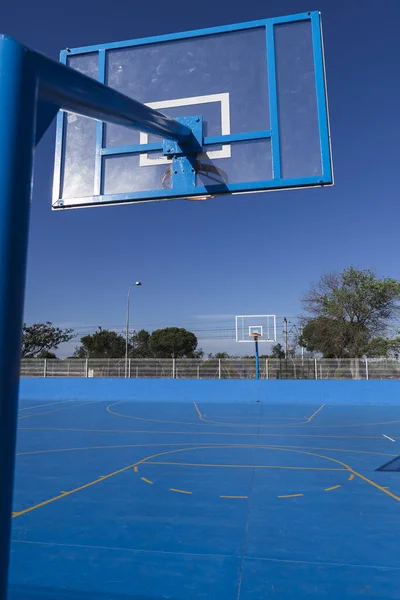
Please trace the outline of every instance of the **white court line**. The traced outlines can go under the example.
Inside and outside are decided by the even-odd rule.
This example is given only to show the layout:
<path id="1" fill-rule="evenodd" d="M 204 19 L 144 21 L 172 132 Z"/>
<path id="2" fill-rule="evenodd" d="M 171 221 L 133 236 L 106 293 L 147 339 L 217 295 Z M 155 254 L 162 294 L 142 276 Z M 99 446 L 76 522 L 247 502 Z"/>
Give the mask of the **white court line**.
<path id="1" fill-rule="evenodd" d="M 396 440 L 384 434 L 382 434 L 383 436 L 384 437 L 391 441 L 391 442 L 395 442 Z"/>
<path id="2" fill-rule="evenodd" d="M 46 403 L 23 408 L 19 408 L 19 412 L 25 411 L 28 410 L 33 410 L 33 409 L 46 406 L 46 407 L 49 406 L 66 403 L 67 402 L 72 402 L 72 400 L 67 400 L 63 401 L 58 401 L 51 403 Z"/>

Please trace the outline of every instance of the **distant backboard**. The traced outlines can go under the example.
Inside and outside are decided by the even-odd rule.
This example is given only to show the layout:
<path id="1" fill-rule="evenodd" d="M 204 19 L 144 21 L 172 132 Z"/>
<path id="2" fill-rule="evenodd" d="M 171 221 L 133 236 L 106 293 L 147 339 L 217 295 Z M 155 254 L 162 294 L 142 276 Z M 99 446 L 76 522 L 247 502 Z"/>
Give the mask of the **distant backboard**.
<path id="1" fill-rule="evenodd" d="M 236 342 L 254 342 L 256 337 L 258 342 L 276 342 L 276 319 L 275 315 L 241 315 L 236 317 Z"/>
<path id="2" fill-rule="evenodd" d="M 62 62 L 171 117 L 190 123 L 196 116 L 201 147 L 193 160 L 178 169 L 169 143 L 156 136 L 115 125 L 103 123 L 69 113 L 60 113 L 58 117 L 53 203 L 53 208 L 62 208 L 179 198 L 211 197 L 220 194 L 229 194 L 333 184 L 320 14 L 316 11 L 303 14 L 201 30 L 62 51 Z"/>

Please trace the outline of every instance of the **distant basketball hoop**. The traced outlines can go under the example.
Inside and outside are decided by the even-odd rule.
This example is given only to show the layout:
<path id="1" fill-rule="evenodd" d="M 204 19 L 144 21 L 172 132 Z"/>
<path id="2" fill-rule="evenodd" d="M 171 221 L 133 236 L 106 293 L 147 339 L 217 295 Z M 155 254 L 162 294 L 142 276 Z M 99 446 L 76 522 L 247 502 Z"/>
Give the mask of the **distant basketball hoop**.
<path id="1" fill-rule="evenodd" d="M 276 315 L 240 315 L 236 317 L 236 342 L 254 342 L 255 346 L 255 361 L 256 379 L 259 379 L 259 343 L 265 342 L 270 343 L 276 341 Z"/>

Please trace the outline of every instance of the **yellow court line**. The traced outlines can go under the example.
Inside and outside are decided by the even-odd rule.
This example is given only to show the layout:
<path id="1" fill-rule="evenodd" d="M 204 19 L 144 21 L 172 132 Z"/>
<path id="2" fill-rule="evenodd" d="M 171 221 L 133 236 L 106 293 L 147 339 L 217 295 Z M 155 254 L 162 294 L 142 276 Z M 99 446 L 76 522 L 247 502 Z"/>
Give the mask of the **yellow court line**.
<path id="1" fill-rule="evenodd" d="M 142 480 L 147 483 L 150 484 L 154 484 L 154 482 L 144 477 L 141 477 L 141 481 Z"/>
<path id="2" fill-rule="evenodd" d="M 125 415 L 112 410 L 115 406 L 126 403 L 124 400 L 119 402 L 113 403 L 107 406 L 106 409 L 109 413 L 122 418 L 127 418 L 142 421 L 162 423 L 169 423 L 181 425 L 200 425 L 200 422 L 184 422 L 172 420 L 165 420 L 140 417 L 133 415 Z M 205 419 L 198 408 L 197 404 L 194 402 L 195 407 L 199 417 L 202 422 L 210 424 L 214 426 L 229 427 L 244 427 L 242 426 L 251 427 L 265 427 L 280 428 L 285 427 L 282 425 L 249 424 L 225 423 L 217 422 L 207 419 Z M 296 427 L 301 425 L 284 425 L 287 427 Z M 307 420 L 302 422 L 308 424 Z"/>
<path id="3" fill-rule="evenodd" d="M 400 502 L 400 497 L 394 494 L 384 487 L 383 487 L 359 473 L 354 470 L 350 467 L 348 468 L 353 471 L 353 473 L 363 480 L 365 481 L 376 488 L 385 493 L 391 497 L 399 502 Z"/>
<path id="4" fill-rule="evenodd" d="M 237 428 L 235 427 L 255 427 L 264 429 L 267 428 L 283 428 L 287 429 L 292 428 L 303 429 L 308 427 L 311 418 L 316 415 L 311 415 L 303 424 L 289 425 L 266 424 L 262 423 L 258 424 L 249 424 L 223 423 L 201 418 L 203 422 L 216 426 Z M 164 420 L 139 417 L 132 415 L 125 415 L 110 409 L 115 406 L 126 403 L 125 400 L 107 405 L 106 409 L 109 413 L 122 418 L 134 419 L 140 421 L 163 423 L 169 423 L 181 425 L 200 425 L 200 422 L 186 422 L 171 420 Z M 400 423 L 400 420 L 394 420 L 390 421 L 367 423 L 350 423 L 330 425 L 319 425 L 318 428 L 337 428 L 362 427 Z M 325 404 L 320 407 L 321 411 Z"/>
<path id="5" fill-rule="evenodd" d="M 315 453 L 294 449 L 285 448 L 273 446 L 268 446 L 267 449 L 274 449 L 286 452 L 298 453 L 325 459 L 332 462 L 339 464 L 361 479 L 368 483 L 377 489 L 388 495 L 399 502 L 400 502 L 400 498 L 388 490 L 385 489 L 381 486 L 363 475 L 345 463 L 337 459 Z M 197 447 L 179 449 L 156 454 L 140 461 L 136 464 L 143 464 L 150 460 L 159 456 L 164 456 L 168 454 L 172 454 L 189 450 L 195 450 L 205 448 L 208 446 L 201 446 Z M 226 445 L 226 447 L 235 447 L 235 445 Z M 257 448 L 262 448 L 263 446 L 258 445 Z"/>
<path id="6" fill-rule="evenodd" d="M 139 470 L 137 466 L 134 467 L 134 472 L 138 472 L 138 470 Z"/>
<path id="7" fill-rule="evenodd" d="M 322 404 L 309 418 L 308 416 L 308 422 L 311 422 L 314 417 L 326 406 L 326 404 Z"/>
<path id="8" fill-rule="evenodd" d="M 353 473 L 349 476 L 348 480 L 351 481 L 354 479 L 355 475 Z"/>
<path id="9" fill-rule="evenodd" d="M 193 404 L 196 410 L 200 420 L 204 419 L 203 418 L 202 414 L 196 402 L 193 402 Z"/>
<path id="10" fill-rule="evenodd" d="M 283 495 L 278 496 L 278 498 L 289 498 L 300 497 L 304 495 L 305 494 L 300 493 L 300 494 Z"/>
<path id="11" fill-rule="evenodd" d="M 200 449 L 209 448 L 215 449 L 215 446 L 192 446 L 158 453 L 151 455 L 118 470 L 96 479 L 84 485 L 71 490 L 65 494 L 60 494 L 43 502 L 37 504 L 15 514 L 15 516 L 20 516 L 27 513 L 82 490 L 130 469 L 158 457 L 181 452 Z M 257 448 L 274 449 L 281 451 L 296 453 L 322 458 L 340 465 L 358 477 L 377 489 L 399 502 L 400 498 L 388 490 L 361 474 L 345 463 L 337 459 L 314 453 L 296 449 L 292 449 L 273 446 L 262 446 L 258 445 Z M 233 445 L 226 445 L 224 448 L 241 447 Z"/>
<path id="12" fill-rule="evenodd" d="M 331 491 L 337 489 L 341 487 L 341 485 L 337 485 L 327 488 L 325 488 L 325 491 Z"/>
<path id="13" fill-rule="evenodd" d="M 48 449 L 17 453 L 16 456 L 37 455 L 42 454 L 81 451 L 109 449 L 116 449 L 150 447 L 178 447 L 187 446 L 192 447 L 194 443 L 184 442 L 178 443 L 155 443 L 135 444 L 105 445 L 82 447 L 75 447 L 55 449 Z M 309 446 L 285 445 L 279 446 L 275 444 L 271 445 L 259 444 L 229 444 L 228 447 L 247 448 L 269 448 L 273 449 L 280 448 L 290 448 L 302 450 L 321 450 L 335 452 L 355 453 L 375 455 L 390 457 L 396 457 L 398 454 L 366 451 L 340 448 L 320 447 Z M 228 444 L 217 444 L 197 443 L 197 446 L 208 448 L 225 448 Z"/>
<path id="14" fill-rule="evenodd" d="M 121 433 L 125 434 L 132 433 L 158 435 L 162 434 L 169 435 L 211 436 L 250 437 L 298 437 L 330 439 L 370 439 L 381 440 L 382 436 L 356 436 L 334 435 L 315 434 L 277 433 L 248 433 L 232 432 L 198 431 L 194 432 L 186 431 L 150 430 L 111 429 L 96 429 L 74 428 L 55 428 L 33 427 L 18 427 L 18 431 L 50 431 L 48 432 L 60 431 L 94 433 Z M 186 423 L 179 423 L 181 425 Z"/>
<path id="15" fill-rule="evenodd" d="M 209 467 L 232 468 L 265 469 L 283 469 L 296 470 L 329 471 L 348 471 L 344 468 L 302 467 L 297 466 L 269 465 L 249 465 L 233 464 L 191 463 L 175 462 L 153 461 L 146 461 L 146 464 L 155 465 L 170 465 L 193 467 Z"/>
<path id="16" fill-rule="evenodd" d="M 188 495 L 192 495 L 192 493 L 191 491 L 181 490 L 182 489 L 169 488 L 169 492 L 170 491 L 177 493 L 180 493 Z"/>
<path id="17" fill-rule="evenodd" d="M 221 495 L 220 498 L 231 499 L 248 499 L 248 496 L 241 496 L 225 495 Z"/>
<path id="18" fill-rule="evenodd" d="M 18 417 L 18 420 L 21 420 L 36 416 L 50 414 L 61 411 L 70 409 L 71 408 L 75 408 L 84 405 L 88 405 L 88 401 L 83 403 L 77 404 L 70 404 L 69 406 L 61 408 L 48 411 L 37 412 L 22 416 Z M 92 404 L 96 403 L 98 402 L 92 402 L 94 403 Z"/>
<path id="19" fill-rule="evenodd" d="M 112 477 L 129 469 L 133 466 L 133 464 L 113 472 L 105 476 L 100 477 L 88 483 L 73 489 L 68 492 L 65 492 L 58 495 L 21 511 L 13 513 L 13 518 L 26 514 L 32 511 L 47 505 L 60 499 L 73 494 L 77 492 L 90 487 L 104 480 Z"/>

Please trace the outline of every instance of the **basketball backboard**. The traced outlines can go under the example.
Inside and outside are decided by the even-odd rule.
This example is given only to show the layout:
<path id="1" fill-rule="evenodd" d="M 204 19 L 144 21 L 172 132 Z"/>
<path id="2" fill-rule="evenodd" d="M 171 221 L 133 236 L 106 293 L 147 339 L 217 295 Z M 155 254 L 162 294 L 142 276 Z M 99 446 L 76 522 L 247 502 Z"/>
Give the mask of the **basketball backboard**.
<path id="1" fill-rule="evenodd" d="M 236 342 L 250 342 L 254 343 L 255 339 L 259 342 L 276 342 L 276 315 L 240 315 L 236 317 Z"/>
<path id="2" fill-rule="evenodd" d="M 314 11 L 302 14 L 129 41 L 65 50 L 61 55 L 62 62 L 136 100 L 188 125 L 197 127 L 198 151 L 187 160 L 175 143 L 150 134 L 111 124 L 107 124 L 70 113 L 60 113 L 58 117 L 53 203 L 55 209 L 130 202 L 199 197 L 333 184 L 320 13 Z"/>

